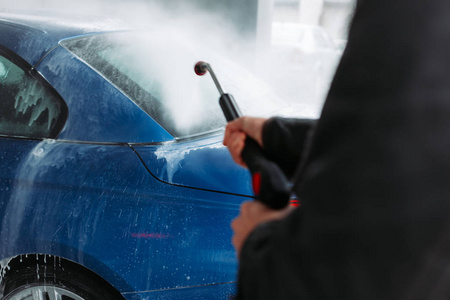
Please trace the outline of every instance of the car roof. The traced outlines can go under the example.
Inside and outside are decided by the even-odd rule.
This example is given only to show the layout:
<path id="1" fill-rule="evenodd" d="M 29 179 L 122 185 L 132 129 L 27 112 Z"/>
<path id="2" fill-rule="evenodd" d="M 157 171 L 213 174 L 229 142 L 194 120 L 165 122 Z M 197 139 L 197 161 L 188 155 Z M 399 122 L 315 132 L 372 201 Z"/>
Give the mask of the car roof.
<path id="1" fill-rule="evenodd" d="M 63 12 L 49 11 L 11 11 L 5 12 L 0 11 L 0 43 L 4 46 L 15 52 L 32 65 L 36 64 L 42 56 L 58 44 L 60 40 L 64 39 L 88 34 L 129 29 L 124 22 L 116 19 L 101 17 L 93 15 L 74 16 Z"/>

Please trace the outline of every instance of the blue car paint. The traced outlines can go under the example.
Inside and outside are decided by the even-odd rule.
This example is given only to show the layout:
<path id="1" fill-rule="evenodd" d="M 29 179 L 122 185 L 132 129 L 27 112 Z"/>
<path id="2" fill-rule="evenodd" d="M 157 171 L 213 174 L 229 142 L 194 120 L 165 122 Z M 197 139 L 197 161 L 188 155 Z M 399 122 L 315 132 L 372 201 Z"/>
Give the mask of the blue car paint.
<path id="1" fill-rule="evenodd" d="M 111 20 L 105 19 L 104 22 L 97 16 L 88 19 L 84 16 L 72 16 L 74 14 L 54 16 L 47 11 L 32 11 L 29 17 L 24 18 L 22 12 L 16 14 L 0 13 L 0 30 L 1 44 L 7 47 L 19 55 L 32 65 L 37 64 L 42 57 L 55 46 L 57 46 L 60 40 L 70 37 L 100 32 L 122 30 L 126 29 L 120 21 L 115 24 L 117 20 Z"/>
<path id="2" fill-rule="evenodd" d="M 148 292 L 132 294 L 124 294 L 124 297 L 128 300 L 183 300 L 190 299 L 213 300 L 221 299 L 224 300 L 230 300 L 230 295 L 235 295 L 235 285 L 231 283 L 227 284 L 201 286 L 197 287 L 191 287 L 187 289 L 182 288 L 178 289 L 174 289 L 161 291 Z"/>
<path id="3" fill-rule="evenodd" d="M 29 140 L 21 138 L 0 137 L 0 163 L 2 170 L 0 177 L 0 260 L 30 253 L 38 253 L 70 259 L 88 268 L 107 280 L 128 299 L 169 299 L 193 299 L 225 299 L 233 292 L 237 261 L 230 242 L 231 232 L 228 224 L 236 215 L 240 203 L 247 198 L 239 195 L 251 195 L 248 172 L 234 165 L 219 142 L 218 137 L 176 143 L 170 135 L 139 108 L 94 71 L 53 42 L 50 31 L 26 30 L 26 26 L 17 26 L 12 30 L 0 30 L 1 42 L 7 41 L 9 48 L 18 51 L 31 64 L 37 63 L 42 55 L 52 49 L 37 66 L 38 71 L 53 85 L 66 101 L 69 108 L 69 116 L 66 125 L 57 140 Z M 139 142 L 168 142 L 174 143 L 156 145 L 128 144 Z M 168 160 L 167 151 L 180 154 L 175 161 Z M 14 31 L 25 31 L 14 40 Z M 177 170 L 171 169 L 171 163 L 177 163 Z M 66 29 L 53 36 L 60 38 Z"/>
<path id="4" fill-rule="evenodd" d="M 61 47 L 57 47 L 47 55 L 36 68 L 58 92 L 67 103 L 69 110 L 69 118 L 58 139 L 104 142 L 160 142 L 173 140 L 172 136 L 134 103 L 96 72 L 65 49 Z"/>
<path id="5" fill-rule="evenodd" d="M 1 184 L 2 197 L 1 214 L 8 217 L 3 220 L 0 238 L 2 258 L 27 253 L 42 253 L 61 256 L 79 263 L 95 271 L 122 292 L 156 290 L 230 282 L 235 279 L 236 258 L 229 241 L 231 234 L 228 224 L 236 214 L 241 198 L 229 195 L 168 185 L 157 180 L 150 174 L 130 147 L 122 145 L 97 145 L 50 141 L 35 141 L 0 139 L 2 164 L 10 172 L 2 173 Z M 12 147 L 22 151 L 7 151 Z M 104 268 L 97 269 L 102 263 Z"/>
<path id="6" fill-rule="evenodd" d="M 217 135 L 212 137 L 179 143 L 161 145 L 135 146 L 137 152 L 152 174 L 161 180 L 168 183 L 209 190 L 231 193 L 253 197 L 250 178 L 247 170 L 235 164 L 234 164 L 228 151 L 222 144 L 222 135 Z M 229 180 L 232 173 L 233 180 Z"/>
<path id="7" fill-rule="evenodd" d="M 57 30 L 55 31 L 37 27 L 19 22 L 4 20 L 0 15 L 0 21 L 2 24 L 0 31 L 1 41 L 2 44 L 19 55 L 29 63 L 32 65 L 36 64 L 39 60 L 42 57 L 57 44 L 60 39 L 69 36 L 83 33 L 79 30 Z"/>
<path id="8" fill-rule="evenodd" d="M 36 28 L 29 28 L 31 27 L 19 23 L 6 21 L 0 30 L 1 42 L 2 44 L 18 54 L 28 62 L 33 65 L 55 44 L 56 40 L 49 41 L 49 37 L 44 30 Z M 35 35 L 39 35 L 39 39 L 35 39 Z M 37 52 L 36 49 L 40 49 Z"/>

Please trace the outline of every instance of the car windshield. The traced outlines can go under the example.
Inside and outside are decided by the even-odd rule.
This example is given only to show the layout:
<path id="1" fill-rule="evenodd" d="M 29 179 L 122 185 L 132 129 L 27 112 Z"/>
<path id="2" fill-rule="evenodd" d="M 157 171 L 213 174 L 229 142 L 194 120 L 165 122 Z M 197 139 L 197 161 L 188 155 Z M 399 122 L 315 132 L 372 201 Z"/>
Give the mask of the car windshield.
<path id="1" fill-rule="evenodd" d="M 285 111 L 289 104 L 278 97 L 265 83 L 258 80 L 252 73 L 224 58 L 205 50 L 190 46 L 184 41 L 170 39 L 168 35 L 152 33 L 142 33 L 120 32 L 87 36 L 63 41 L 61 44 L 96 70 L 119 89 L 176 138 L 198 135 L 220 129 L 224 126 L 226 122 L 218 103 L 219 93 L 209 75 L 200 77 L 194 74 L 193 67 L 198 60 L 205 60 L 212 66 L 224 90 L 233 94 L 243 113 L 251 115 L 266 116 L 272 115 L 281 109 Z"/>

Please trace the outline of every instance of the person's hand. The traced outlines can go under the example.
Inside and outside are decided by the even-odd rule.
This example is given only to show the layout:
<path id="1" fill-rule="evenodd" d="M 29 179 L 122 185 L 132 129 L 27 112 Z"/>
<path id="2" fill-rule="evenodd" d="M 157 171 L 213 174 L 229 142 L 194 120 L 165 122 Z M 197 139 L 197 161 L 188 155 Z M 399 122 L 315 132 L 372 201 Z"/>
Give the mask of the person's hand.
<path id="1" fill-rule="evenodd" d="M 241 156 L 241 153 L 243 149 L 245 144 L 245 140 L 247 135 L 254 139 L 263 148 L 262 135 L 262 131 L 264 123 L 267 119 L 263 118 L 247 117 L 242 117 L 228 123 L 226 127 L 223 143 L 228 149 L 234 161 L 241 166 L 246 167 L 246 165 Z"/>
<path id="2" fill-rule="evenodd" d="M 259 225 L 266 222 L 283 218 L 292 211 L 295 207 L 289 206 L 280 210 L 274 210 L 265 205 L 260 202 L 256 201 L 251 201 L 245 202 L 241 205 L 240 215 L 232 221 L 231 226 L 233 232 L 232 243 L 239 258 L 240 254 L 243 244 L 248 237 L 251 232 Z"/>

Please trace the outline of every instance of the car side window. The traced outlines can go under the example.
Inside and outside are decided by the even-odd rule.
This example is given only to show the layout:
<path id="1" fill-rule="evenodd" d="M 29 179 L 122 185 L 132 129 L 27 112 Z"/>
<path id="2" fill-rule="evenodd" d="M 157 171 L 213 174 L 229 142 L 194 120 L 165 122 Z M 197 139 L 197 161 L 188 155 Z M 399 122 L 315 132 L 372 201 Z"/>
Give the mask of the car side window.
<path id="1" fill-rule="evenodd" d="M 19 60 L 14 60 L 12 54 L 5 51 L 0 51 L 0 135 L 35 138 L 55 138 L 61 130 L 67 115 L 67 108 L 64 102 L 55 91 L 51 89 L 47 83 L 30 67 L 28 71 L 22 65 L 27 64 Z"/>

